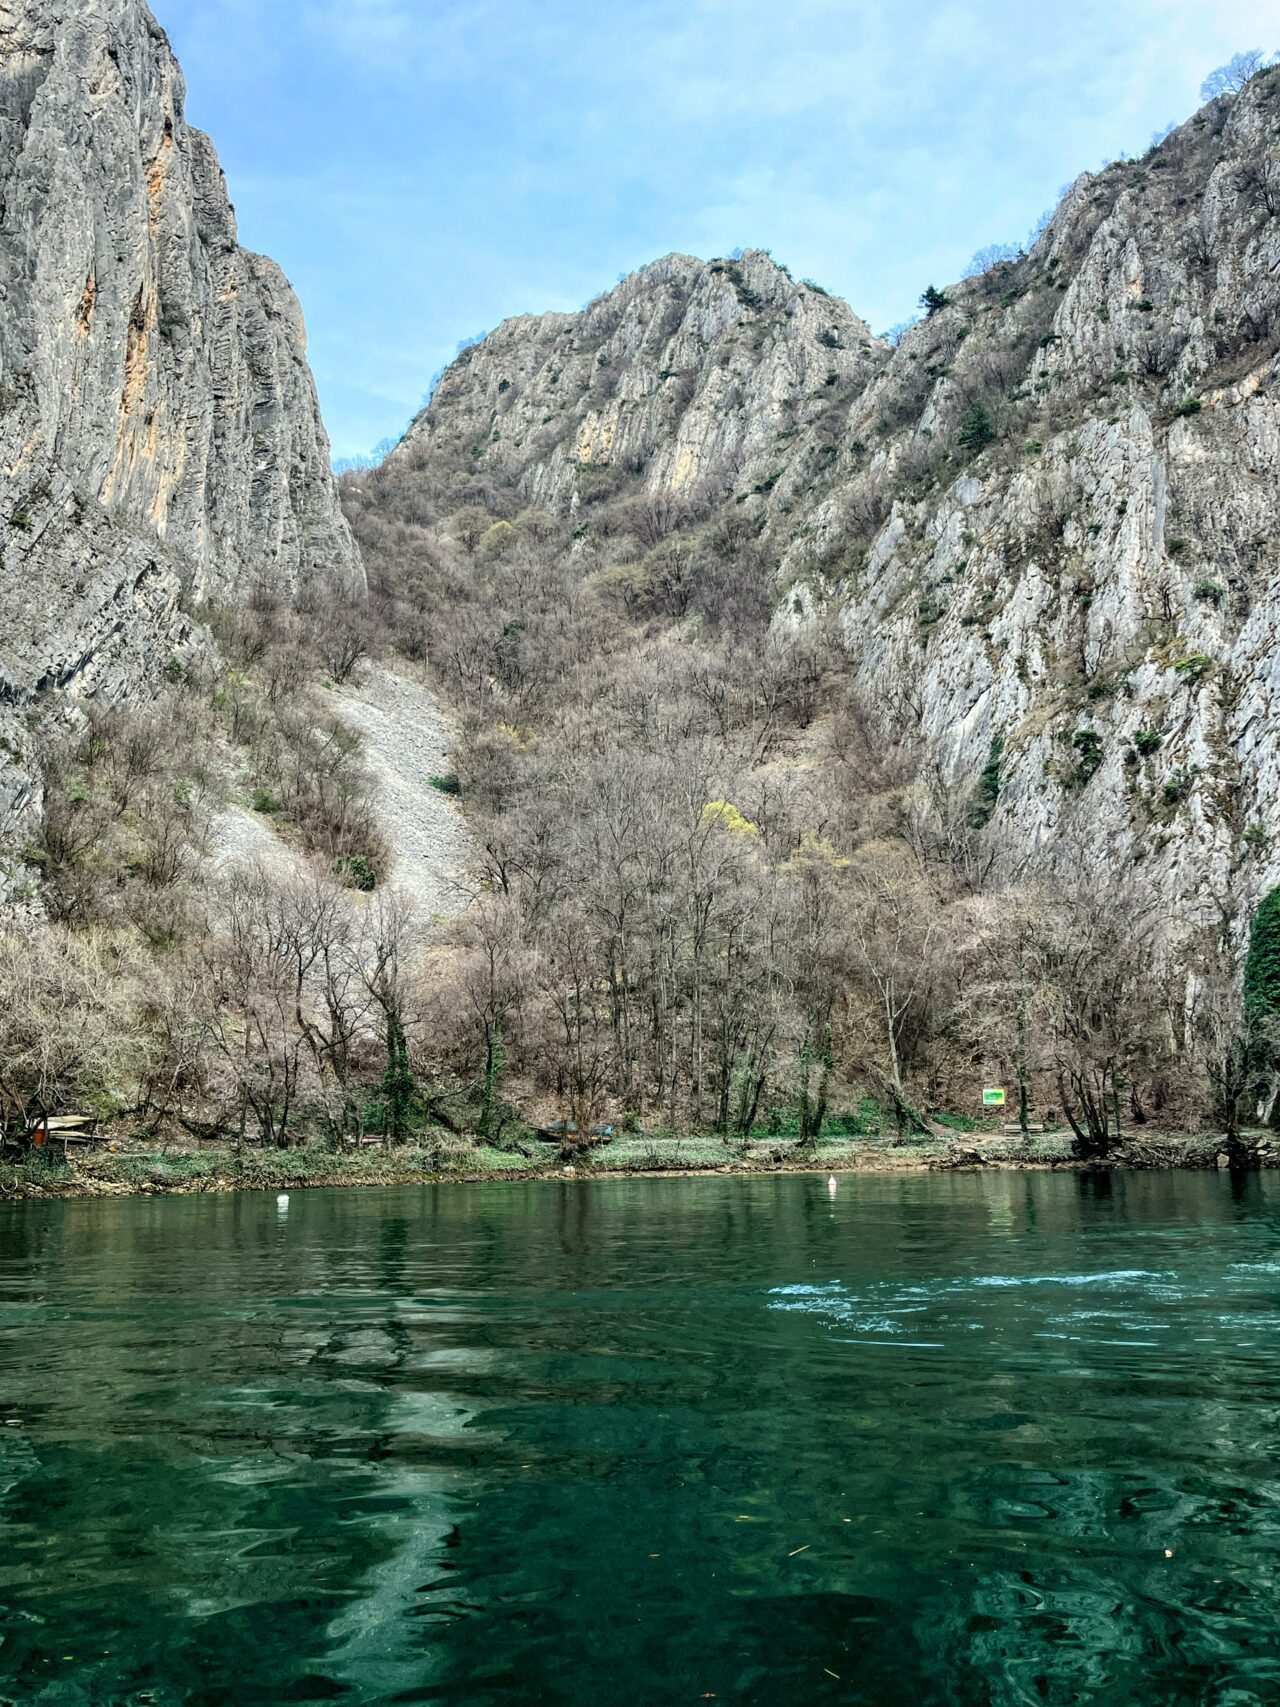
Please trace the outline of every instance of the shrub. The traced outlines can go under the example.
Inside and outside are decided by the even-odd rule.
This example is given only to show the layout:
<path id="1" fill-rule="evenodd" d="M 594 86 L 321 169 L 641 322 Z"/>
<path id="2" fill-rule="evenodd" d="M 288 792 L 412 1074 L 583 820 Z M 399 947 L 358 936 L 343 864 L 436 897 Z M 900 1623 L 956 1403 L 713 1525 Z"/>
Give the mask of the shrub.
<path id="1" fill-rule="evenodd" d="M 995 424 L 983 401 L 975 399 L 962 417 L 956 433 L 956 441 L 961 450 L 971 456 L 975 456 L 996 439 Z"/>
<path id="2" fill-rule="evenodd" d="M 971 1133 L 980 1129 L 980 1122 L 966 1114 L 934 1109 L 929 1111 L 929 1116 L 935 1123 L 948 1129 L 964 1133 Z"/>
<path id="3" fill-rule="evenodd" d="M 1173 409 L 1172 413 L 1173 419 L 1192 416 L 1200 412 L 1203 406 L 1200 398 L 1189 396 Z"/>
<path id="4" fill-rule="evenodd" d="M 442 775 L 431 776 L 428 780 L 431 787 L 444 794 L 454 796 L 460 795 L 461 791 L 460 779 L 456 773 L 451 772 Z"/>
<path id="5" fill-rule="evenodd" d="M 971 801 L 969 813 L 969 824 L 976 829 L 983 828 L 991 819 L 998 803 L 1001 785 L 1004 744 L 1001 737 L 997 736 L 992 739 L 987 762 L 979 776 Z"/>
<path id="6" fill-rule="evenodd" d="M 949 300 L 944 293 L 937 290 L 931 283 L 920 296 L 920 305 L 925 309 L 927 316 L 931 317 L 949 304 Z"/>
<path id="7" fill-rule="evenodd" d="M 754 837 L 759 835 L 759 827 L 751 821 L 731 802 L 721 800 L 708 803 L 701 812 L 701 821 L 705 824 L 713 824 L 731 834 L 746 835 Z"/>
<path id="8" fill-rule="evenodd" d="M 1076 730 L 1069 739 L 1076 756 L 1074 767 L 1064 779 L 1064 786 L 1077 790 L 1087 785 L 1102 764 L 1104 750 L 1101 738 L 1095 729 Z"/>
<path id="9" fill-rule="evenodd" d="M 936 599 L 931 597 L 921 598 L 917 612 L 917 620 L 921 629 L 927 631 L 940 621 L 945 611 L 944 605 Z"/>
<path id="10" fill-rule="evenodd" d="M 1171 810 L 1186 799 L 1191 791 L 1194 779 L 1192 773 L 1184 769 L 1178 769 L 1163 783 L 1162 794 L 1164 806 Z"/>
<path id="11" fill-rule="evenodd" d="M 1180 676 L 1191 685 L 1197 685 L 1213 669 L 1213 661 L 1205 655 L 1194 654 L 1175 661 L 1174 668 Z"/>
<path id="12" fill-rule="evenodd" d="M 1193 589 L 1194 596 L 1199 600 L 1211 604 L 1216 607 L 1221 605 L 1225 596 L 1225 590 L 1219 583 L 1207 578 L 1199 581 Z"/>
<path id="13" fill-rule="evenodd" d="M 1162 735 L 1158 732 L 1140 728 L 1133 737 L 1134 745 L 1138 753 L 1144 757 L 1149 756 L 1157 751 L 1162 744 Z"/>
<path id="14" fill-rule="evenodd" d="M 842 1110 L 829 1115 L 823 1124 L 822 1135 L 829 1137 L 857 1137 L 878 1133 L 885 1118 L 884 1111 L 874 1097 L 863 1095 L 856 1110 Z"/>
<path id="15" fill-rule="evenodd" d="M 334 862 L 334 872 L 348 887 L 367 893 L 376 889 L 378 881 L 378 873 L 372 862 L 363 854 L 356 853 L 343 856 Z"/>

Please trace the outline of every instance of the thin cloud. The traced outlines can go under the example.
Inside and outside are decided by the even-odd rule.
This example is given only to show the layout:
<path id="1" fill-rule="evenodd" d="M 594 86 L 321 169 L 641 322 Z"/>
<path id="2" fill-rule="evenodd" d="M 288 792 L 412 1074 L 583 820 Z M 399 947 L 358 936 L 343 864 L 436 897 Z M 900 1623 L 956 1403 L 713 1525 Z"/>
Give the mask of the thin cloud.
<path id="1" fill-rule="evenodd" d="M 707 255 L 757 243 L 842 295 L 877 328 L 905 317 L 926 282 L 949 282 L 982 244 L 1020 241 L 1063 183 L 1107 157 L 1144 149 L 1153 130 L 1191 113 L 1203 75 L 1244 45 L 1272 43 L 1273 0 L 1128 0 L 1030 8 L 1021 0 L 793 0 L 782 28 L 774 0 L 472 0 L 154 0 L 187 68 L 191 117 L 212 133 L 224 158 L 244 240 L 276 256 L 294 281 L 309 317 L 311 352 L 337 453 L 356 453 L 399 429 L 460 337 L 515 313 L 580 305 L 624 271 L 675 248 Z"/>

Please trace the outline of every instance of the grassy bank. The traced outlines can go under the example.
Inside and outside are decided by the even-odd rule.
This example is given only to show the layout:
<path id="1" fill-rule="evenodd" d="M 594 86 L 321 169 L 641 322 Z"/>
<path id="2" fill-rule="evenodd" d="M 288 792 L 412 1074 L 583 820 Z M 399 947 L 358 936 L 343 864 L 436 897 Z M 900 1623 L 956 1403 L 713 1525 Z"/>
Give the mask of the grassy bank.
<path id="1" fill-rule="evenodd" d="M 668 1173 L 823 1171 L 903 1172 L 942 1168 L 1046 1168 L 1083 1166 L 1073 1159 L 1069 1132 L 1023 1140 L 1005 1135 L 971 1133 L 953 1139 L 825 1138 L 808 1147 L 790 1139 L 726 1143 L 712 1136 L 662 1140 L 625 1136 L 566 1160 L 557 1146 L 530 1142 L 518 1152 L 449 1138 L 397 1148 L 342 1152 L 314 1146 L 284 1151 L 249 1149 L 239 1152 L 216 1146 L 158 1148 L 123 1144 L 72 1155 L 71 1159 L 0 1162 L 0 1199 L 279 1190 L 319 1187 L 378 1186 L 431 1182 L 580 1177 L 600 1178 Z M 1107 1165 L 1124 1168 L 1211 1168 L 1218 1165 L 1223 1141 L 1213 1133 L 1148 1135 L 1122 1144 Z M 1263 1165 L 1280 1165 L 1280 1148 L 1261 1157 Z"/>

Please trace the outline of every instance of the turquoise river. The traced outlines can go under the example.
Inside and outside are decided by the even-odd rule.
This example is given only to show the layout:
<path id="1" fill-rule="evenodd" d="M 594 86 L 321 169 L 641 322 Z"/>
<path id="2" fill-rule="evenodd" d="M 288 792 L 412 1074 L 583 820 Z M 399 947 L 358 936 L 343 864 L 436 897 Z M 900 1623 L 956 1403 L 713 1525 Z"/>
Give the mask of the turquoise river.
<path id="1" fill-rule="evenodd" d="M 1094 1703 L 1242 1707 L 1280 1698 L 1280 1176 L 1001 1174 L 822 1177 L 717 1177 L 487 1185 L 0 1204 L 0 1703 L 260 1707 L 302 1702 L 639 1707 L 698 1702 L 962 1707 Z"/>

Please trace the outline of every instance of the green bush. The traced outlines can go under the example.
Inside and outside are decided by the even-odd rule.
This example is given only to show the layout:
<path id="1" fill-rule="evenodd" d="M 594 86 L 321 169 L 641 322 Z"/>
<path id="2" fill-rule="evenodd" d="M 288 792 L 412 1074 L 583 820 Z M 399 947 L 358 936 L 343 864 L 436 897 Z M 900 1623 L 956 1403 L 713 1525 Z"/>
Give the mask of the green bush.
<path id="1" fill-rule="evenodd" d="M 1190 794 L 1194 781 L 1193 774 L 1184 769 L 1178 769 L 1163 783 L 1162 796 L 1165 807 L 1171 810 L 1184 801 Z"/>
<path id="2" fill-rule="evenodd" d="M 1076 755 L 1074 768 L 1064 778 L 1065 787 L 1075 789 L 1084 788 L 1103 763 L 1103 744 L 1101 738 L 1094 729 L 1076 730 L 1070 737 L 1070 743 Z"/>
<path id="3" fill-rule="evenodd" d="M 967 1133 L 979 1130 L 981 1123 L 972 1117 L 964 1114 L 930 1109 L 929 1116 L 934 1122 L 951 1130 Z"/>
<path id="4" fill-rule="evenodd" d="M 988 410 L 981 400 L 975 399 L 963 415 L 956 432 L 956 442 L 961 450 L 971 456 L 975 456 L 994 441 L 997 435 L 995 424 Z"/>
<path id="5" fill-rule="evenodd" d="M 874 1097 L 868 1095 L 861 1097 L 857 1110 L 843 1110 L 830 1115 L 824 1122 L 822 1135 L 828 1137 L 852 1137 L 873 1135 L 879 1132 L 885 1118 L 884 1111 Z"/>
<path id="6" fill-rule="evenodd" d="M 923 597 L 919 603 L 917 613 L 917 620 L 921 629 L 926 631 L 938 623 L 944 614 L 945 606 L 935 598 L 929 597 Z"/>
<path id="7" fill-rule="evenodd" d="M 850 1111 L 843 1111 L 828 1117 L 824 1123 L 822 1137 L 843 1137 L 848 1138 L 868 1135 L 869 1128 L 857 1113 Z"/>
<path id="8" fill-rule="evenodd" d="M 1176 661 L 1173 666 L 1177 673 L 1190 684 L 1196 685 L 1213 669 L 1213 661 L 1205 655 L 1193 654 Z"/>
<path id="9" fill-rule="evenodd" d="M 1184 401 L 1175 407 L 1172 412 L 1173 419 L 1191 416 L 1200 412 L 1203 406 L 1201 400 L 1193 396 L 1188 396 Z"/>
<path id="10" fill-rule="evenodd" d="M 1225 596 L 1225 590 L 1219 583 L 1207 578 L 1199 581 L 1193 589 L 1194 596 L 1203 602 L 1210 603 L 1216 607 L 1221 605 Z"/>
<path id="11" fill-rule="evenodd" d="M 1162 736 L 1159 732 L 1143 729 L 1136 731 L 1133 740 L 1138 753 L 1144 757 L 1149 756 L 1157 751 L 1162 744 Z"/>
<path id="12" fill-rule="evenodd" d="M 365 855 L 357 853 L 344 856 L 334 862 L 334 872 L 348 887 L 367 893 L 376 889 L 378 881 L 378 874 L 373 864 Z"/>
<path id="13" fill-rule="evenodd" d="M 759 1127 L 761 1134 L 769 1138 L 794 1137 L 799 1136 L 799 1122 L 794 1110 L 787 1108 L 775 1107 L 770 1109 Z"/>
<path id="14" fill-rule="evenodd" d="M 444 794 L 455 796 L 460 795 L 461 791 L 460 779 L 455 772 L 437 776 L 431 776 L 428 780 L 431 787 Z"/>
<path id="15" fill-rule="evenodd" d="M 992 740 L 987 761 L 979 777 L 972 796 L 968 816 L 971 827 L 978 829 L 985 827 L 994 814 L 1000 795 L 1004 746 L 1003 739 L 996 735 Z"/>

